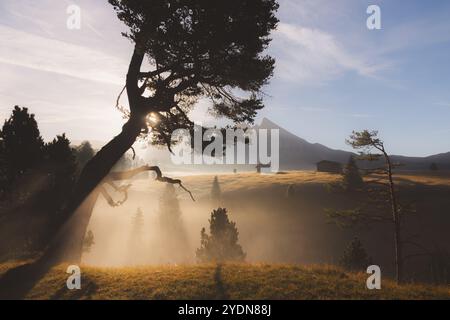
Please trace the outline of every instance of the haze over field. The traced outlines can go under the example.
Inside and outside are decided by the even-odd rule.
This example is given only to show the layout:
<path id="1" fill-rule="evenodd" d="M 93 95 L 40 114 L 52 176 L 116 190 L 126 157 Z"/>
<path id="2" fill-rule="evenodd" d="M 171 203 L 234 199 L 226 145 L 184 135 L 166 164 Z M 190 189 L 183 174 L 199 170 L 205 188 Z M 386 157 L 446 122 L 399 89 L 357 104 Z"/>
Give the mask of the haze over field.
<path id="1" fill-rule="evenodd" d="M 364 0 L 246 0 L 226 1 L 190 0 L 106 0 L 102 1 L 6 0 L 0 2 L 0 273 L 0 299 L 450 299 L 450 125 L 450 63 L 450 1 L 434 0 L 432 4 L 419 0 L 374 1 Z"/>
<path id="2" fill-rule="evenodd" d="M 340 181 L 339 175 L 306 171 L 293 171 L 282 174 L 270 175 L 251 173 L 218 175 L 223 196 L 222 206 L 228 208 L 230 219 L 236 222 L 240 235 L 239 240 L 247 254 L 246 261 L 256 263 L 336 264 L 349 241 L 356 235 L 362 239 L 372 259 L 381 265 L 385 273 L 392 275 L 393 269 L 391 254 L 389 229 L 381 224 L 370 227 L 343 229 L 330 222 L 326 217 L 324 209 L 333 207 L 350 208 L 358 201 L 350 195 L 335 195 L 327 189 L 329 185 Z M 158 221 L 158 203 L 165 186 L 153 181 L 142 179 L 132 181 L 128 202 L 119 208 L 111 208 L 102 200 L 97 203 L 89 228 L 95 234 L 95 244 L 90 252 L 83 255 L 83 263 L 96 266 L 132 266 L 150 264 L 190 264 L 195 262 L 195 249 L 200 246 L 200 229 L 207 226 L 214 205 L 210 199 L 211 187 L 214 175 L 193 175 L 183 177 L 184 182 L 196 196 L 197 202 L 192 202 L 183 190 L 178 189 L 183 224 L 188 236 L 188 255 L 184 249 L 180 251 L 163 251 L 164 244 L 161 240 L 163 231 Z M 414 201 L 418 215 L 410 219 L 405 227 L 405 234 L 410 235 L 420 234 L 421 242 L 428 246 L 437 243 L 450 250 L 447 230 L 450 220 L 444 208 L 450 208 L 450 202 L 439 197 L 450 190 L 450 175 L 399 174 L 396 179 L 402 191 L 401 195 L 404 202 Z M 139 206 L 144 213 L 143 238 L 138 249 L 130 244 L 133 233 L 133 216 Z M 415 279 L 428 280 L 430 275 L 427 259 L 418 257 L 407 269 L 415 275 Z M 286 198 L 286 191 L 289 185 L 295 185 L 296 200 Z M 408 252 L 414 253 L 416 248 L 409 248 Z M 438 200 L 430 202 L 431 197 Z"/>

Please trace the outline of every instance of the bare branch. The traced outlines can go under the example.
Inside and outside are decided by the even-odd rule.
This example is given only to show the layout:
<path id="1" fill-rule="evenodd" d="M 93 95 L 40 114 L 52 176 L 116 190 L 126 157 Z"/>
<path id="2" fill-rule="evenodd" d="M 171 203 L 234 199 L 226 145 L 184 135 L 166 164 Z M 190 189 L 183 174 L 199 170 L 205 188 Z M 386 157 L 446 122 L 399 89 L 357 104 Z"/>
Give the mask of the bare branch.
<path id="1" fill-rule="evenodd" d="M 163 176 L 161 171 L 159 167 L 157 166 L 151 166 L 153 167 L 148 167 L 148 170 L 153 171 L 156 173 L 156 178 L 155 180 L 172 184 L 177 184 L 190 195 L 191 199 L 195 202 L 195 200 L 193 196 L 191 191 L 184 187 L 180 179 L 174 179 L 167 177 Z"/>
<path id="2" fill-rule="evenodd" d="M 125 85 L 118 96 L 116 102 L 116 108 L 119 108 L 120 99 L 126 89 L 126 85 Z"/>
<path id="3" fill-rule="evenodd" d="M 123 199 L 118 201 L 114 201 L 104 186 L 101 186 L 100 189 L 101 194 L 102 194 L 108 203 L 111 207 L 116 207 L 120 206 L 127 201 L 128 197 L 128 190 L 131 186 L 131 184 L 130 184 L 123 186 L 118 187 L 114 185 L 111 180 L 111 182 L 107 184 L 111 185 L 117 192 L 123 193 L 124 197 Z"/>
<path id="4" fill-rule="evenodd" d="M 126 89 L 126 85 L 125 85 L 119 94 L 116 101 L 116 109 L 117 109 L 126 116 L 129 117 L 130 115 L 128 111 L 123 107 L 120 104 L 120 100 L 123 94 Z"/>
<path id="5" fill-rule="evenodd" d="M 150 166 L 146 165 L 141 167 L 127 171 L 119 172 L 112 172 L 106 177 L 105 183 L 109 183 L 108 180 L 111 181 L 131 179 L 134 176 L 140 173 L 147 171 L 152 171 L 156 173 L 156 181 L 179 185 L 182 189 L 188 193 L 193 201 L 195 201 L 192 192 L 183 185 L 181 180 L 177 179 L 173 179 L 168 177 L 163 176 L 161 171 L 158 166 Z M 119 188 L 118 191 L 124 191 Z"/>

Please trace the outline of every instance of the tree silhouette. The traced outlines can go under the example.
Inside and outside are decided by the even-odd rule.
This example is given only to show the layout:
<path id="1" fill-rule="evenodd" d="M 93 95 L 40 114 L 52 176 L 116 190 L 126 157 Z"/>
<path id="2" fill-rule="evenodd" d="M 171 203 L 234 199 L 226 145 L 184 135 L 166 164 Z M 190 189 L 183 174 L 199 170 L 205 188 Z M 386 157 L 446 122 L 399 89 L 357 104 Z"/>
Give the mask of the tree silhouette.
<path id="1" fill-rule="evenodd" d="M 400 207 L 397 198 L 393 176 L 393 169 L 395 165 L 392 161 L 385 148 L 383 142 L 378 136 L 378 131 L 371 131 L 365 130 L 360 132 L 353 132 L 347 142 L 352 147 L 360 151 L 360 158 L 371 161 L 376 161 L 384 157 L 385 164 L 383 167 L 369 170 L 371 172 L 383 176 L 373 182 L 386 188 L 386 190 L 380 190 L 376 188 L 372 190 L 371 199 L 378 202 L 375 207 L 379 210 L 388 202 L 390 206 L 390 218 L 386 218 L 383 213 L 380 215 L 377 213 L 373 215 L 367 214 L 370 208 L 339 211 L 329 211 L 330 218 L 345 221 L 349 221 L 353 223 L 360 221 L 368 222 L 373 221 L 388 221 L 394 224 L 394 243 L 396 274 L 397 282 L 400 283 L 403 279 L 403 267 L 400 212 Z M 373 150 L 378 153 L 372 153 Z M 407 208 L 404 208 L 405 213 Z"/>
<path id="2" fill-rule="evenodd" d="M 86 234 L 85 239 L 84 237 L 83 248 L 83 252 L 88 253 L 89 253 L 92 247 L 95 243 L 94 239 L 94 235 L 92 231 L 90 229 Z"/>
<path id="3" fill-rule="evenodd" d="M 95 153 L 94 149 L 92 147 L 91 143 L 88 141 L 83 141 L 76 149 L 76 156 L 79 168 L 81 172 L 81 170 L 87 163 L 90 160 L 94 157 Z"/>
<path id="4" fill-rule="evenodd" d="M 43 194 L 40 202 L 44 204 L 46 208 L 55 213 L 53 220 L 55 226 L 63 222 L 65 217 L 62 214 L 63 207 L 74 186 L 76 177 L 77 167 L 75 152 L 75 150 L 71 148 L 69 139 L 63 134 L 56 137 L 52 142 L 45 144 L 44 148 L 45 168 L 45 172 L 50 179 L 47 194 Z"/>
<path id="5" fill-rule="evenodd" d="M 131 227 L 128 245 L 129 245 L 128 256 L 126 259 L 134 264 L 138 264 L 143 261 L 144 256 L 143 254 L 145 250 L 144 249 L 143 233 L 144 229 L 144 215 L 140 206 L 136 211 L 134 215 L 132 216 Z"/>
<path id="6" fill-rule="evenodd" d="M 132 236 L 137 244 L 142 244 L 142 237 L 144 222 L 144 215 L 141 208 L 139 207 L 134 215 L 132 219 Z"/>
<path id="7" fill-rule="evenodd" d="M 221 194 L 221 190 L 218 178 L 219 177 L 215 176 L 213 182 L 211 190 L 211 199 L 213 202 L 213 203 L 217 205 L 220 204 L 221 199 L 222 195 Z"/>
<path id="8" fill-rule="evenodd" d="M 360 189 L 364 186 L 364 183 L 360 173 L 357 165 L 353 156 L 350 156 L 348 162 L 345 167 L 343 173 L 343 185 L 346 191 L 352 191 Z"/>
<path id="9" fill-rule="evenodd" d="M 1 157 L 2 163 L 2 182 L 7 184 L 8 196 L 9 206 L 13 210 L 6 210 L 2 214 L 7 221 L 21 221 L 22 226 L 21 235 L 17 236 L 14 242 L 18 249 L 16 253 L 25 255 L 44 248 L 55 231 L 65 219 L 62 214 L 64 204 L 74 185 L 76 172 L 76 163 L 73 150 L 70 146 L 70 142 L 64 134 L 45 144 L 40 136 L 38 124 L 33 115 L 29 113 L 27 108 L 20 108 L 16 106 L 13 110 L 11 117 L 6 121 L 2 131 Z"/>
<path id="10" fill-rule="evenodd" d="M 141 208 L 138 208 L 135 214 L 132 219 L 132 225 L 133 233 L 140 241 L 142 237 L 143 226 L 144 222 L 144 216 Z"/>
<path id="11" fill-rule="evenodd" d="M 340 265 L 349 270 L 354 271 L 364 271 L 368 269 L 366 268 L 372 264 L 371 260 L 368 256 L 360 240 L 356 236 L 348 246 L 344 252 L 344 253 L 340 260 Z"/>
<path id="12" fill-rule="evenodd" d="M 128 110 L 120 105 L 120 95 L 117 106 L 128 118 L 121 132 L 101 149 L 83 168 L 67 208 L 70 216 L 78 210 L 83 212 L 70 232 L 65 234 L 65 240 L 55 240 L 45 257 L 56 262 L 62 260 L 79 261 L 82 241 L 96 200 L 102 189 L 97 187 L 105 180 L 114 165 L 133 144 L 139 135 L 147 135 L 155 143 L 164 144 L 171 148 L 171 133 L 176 129 L 187 129 L 193 132 L 194 125 L 187 115 L 200 99 L 206 98 L 211 101 L 211 112 L 217 116 L 230 119 L 236 123 L 245 122 L 252 123 L 257 111 L 262 108 L 261 90 L 273 73 L 274 59 L 263 54 L 270 42 L 269 33 L 275 28 L 278 21 L 275 15 L 278 5 L 275 0 L 233 1 L 222 1 L 218 3 L 204 0 L 109 0 L 117 13 L 118 18 L 130 29 L 124 34 L 135 46 L 128 70 L 125 87 L 128 99 Z M 181 185 L 181 181 L 162 177 L 159 168 L 146 166 L 142 170 L 154 170 L 157 174 L 157 180 Z M 140 71 L 145 58 L 151 64 L 151 70 Z M 243 93 L 240 97 L 235 92 Z"/>
<path id="13" fill-rule="evenodd" d="M 239 234 L 235 222 L 229 221 L 226 208 L 219 208 L 211 213 L 211 217 L 209 221 L 210 225 L 210 235 L 207 234 L 204 227 L 201 231 L 201 245 L 196 252 L 197 259 L 201 262 L 214 262 L 237 261 L 243 261 L 245 258 L 245 254 L 242 249 L 242 248 L 238 243 L 238 236 Z"/>
<path id="14" fill-rule="evenodd" d="M 0 187 L 4 193 L 11 190 L 12 185 L 16 179 L 32 168 L 41 163 L 43 154 L 42 151 L 44 144 L 39 131 L 38 126 L 33 114 L 29 113 L 27 108 L 22 108 L 15 106 L 11 116 L 5 122 L 0 133 L 0 137 L 2 141 L 1 146 L 1 151 L 3 166 L 3 183 Z"/>
<path id="15" fill-rule="evenodd" d="M 161 257 L 164 257 L 170 260 L 165 262 L 177 263 L 186 262 L 189 258 L 189 248 L 187 235 L 182 218 L 182 214 L 175 188 L 172 184 L 167 184 L 160 198 L 158 216 L 160 225 L 161 237 L 161 243 L 160 247 L 161 251 Z"/>
<path id="16" fill-rule="evenodd" d="M 160 198 L 159 205 L 159 218 L 160 222 L 164 229 L 178 228 L 175 226 L 178 225 L 181 218 L 181 212 L 179 202 L 177 197 L 175 188 L 171 184 L 167 184 Z"/>
<path id="17" fill-rule="evenodd" d="M 59 188 L 64 195 L 70 194 L 71 188 L 75 178 L 75 174 L 77 167 L 76 157 L 74 149 L 71 148 L 69 139 L 64 134 L 58 136 L 51 142 L 45 145 L 45 155 L 47 163 L 47 166 L 54 178 L 55 187 Z"/>

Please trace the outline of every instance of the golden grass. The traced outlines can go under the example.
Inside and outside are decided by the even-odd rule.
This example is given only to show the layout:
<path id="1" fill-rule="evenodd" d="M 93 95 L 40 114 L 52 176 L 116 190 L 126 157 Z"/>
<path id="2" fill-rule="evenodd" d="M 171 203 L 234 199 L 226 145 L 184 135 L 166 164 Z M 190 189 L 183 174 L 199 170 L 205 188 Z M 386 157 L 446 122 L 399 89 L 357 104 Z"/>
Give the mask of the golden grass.
<path id="1" fill-rule="evenodd" d="M 140 300 L 155 299 L 214 299 L 218 298 L 251 300 L 256 299 L 418 299 L 450 299 L 450 288 L 411 284 L 399 286 L 387 279 L 382 280 L 382 290 L 367 290 L 365 283 L 368 275 L 361 273 L 349 273 L 332 266 L 308 266 L 260 264 L 226 264 L 220 267 L 212 264 L 206 265 L 172 266 L 153 266 L 126 268 L 102 268 L 82 266 L 82 290 L 67 290 L 66 285 L 67 275 L 63 266 L 56 266 L 42 279 L 25 298 L 30 299 L 121 299 L 136 299 Z M 12 264 L 0 265 L 0 269 L 11 268 Z"/>
<path id="2" fill-rule="evenodd" d="M 319 184 L 323 185 L 342 181 L 342 176 L 338 174 L 332 174 L 313 171 L 287 171 L 276 174 L 241 173 L 235 174 L 218 174 L 221 188 L 223 192 L 230 192 L 252 190 L 292 184 L 298 185 Z M 403 184 L 419 184 L 431 186 L 450 186 L 450 174 L 441 172 L 435 173 L 429 172 L 417 173 L 401 172 L 394 175 L 397 182 Z M 206 174 L 204 175 L 196 175 L 181 177 L 183 184 L 191 190 L 196 197 L 208 196 L 215 174 Z M 146 192 L 160 190 L 164 184 L 147 180 L 138 180 L 133 182 L 133 189 Z M 374 176 L 364 177 L 368 181 L 380 177 Z M 180 193 L 182 197 L 187 199 L 188 195 Z"/>
<path id="3" fill-rule="evenodd" d="M 316 171 L 289 171 L 278 174 L 239 173 L 237 174 L 218 174 L 221 190 L 224 192 L 255 190 L 283 185 L 296 184 L 327 184 L 331 182 L 336 182 L 342 179 L 341 175 L 315 172 Z M 204 175 L 196 175 L 181 177 L 184 185 L 192 191 L 197 199 L 210 194 L 211 187 L 215 174 L 206 174 Z M 133 182 L 133 189 L 145 192 L 155 192 L 161 189 L 164 185 L 160 183 L 146 180 L 138 180 Z M 188 197 L 186 194 L 180 193 L 180 196 L 187 199 Z M 167 175 L 171 177 L 177 177 L 169 174 Z"/>

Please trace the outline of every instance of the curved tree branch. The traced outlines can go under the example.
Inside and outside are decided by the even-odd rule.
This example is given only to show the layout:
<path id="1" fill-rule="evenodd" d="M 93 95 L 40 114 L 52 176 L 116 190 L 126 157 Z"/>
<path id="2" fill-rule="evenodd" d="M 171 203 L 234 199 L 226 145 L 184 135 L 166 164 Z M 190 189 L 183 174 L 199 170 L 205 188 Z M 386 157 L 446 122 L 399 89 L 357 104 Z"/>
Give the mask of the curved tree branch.
<path id="1" fill-rule="evenodd" d="M 111 172 L 105 179 L 105 183 L 112 184 L 109 182 L 120 180 L 125 180 L 130 179 L 136 175 L 143 172 L 150 171 L 155 172 L 156 176 L 155 180 L 161 182 L 180 185 L 178 186 L 188 193 L 193 201 L 196 201 L 191 191 L 185 187 L 180 179 L 175 179 L 163 176 L 162 172 L 158 166 L 150 166 L 146 165 L 138 168 L 126 171 L 118 172 Z M 126 192 L 126 190 L 122 190 L 120 186 L 116 191 Z"/>

